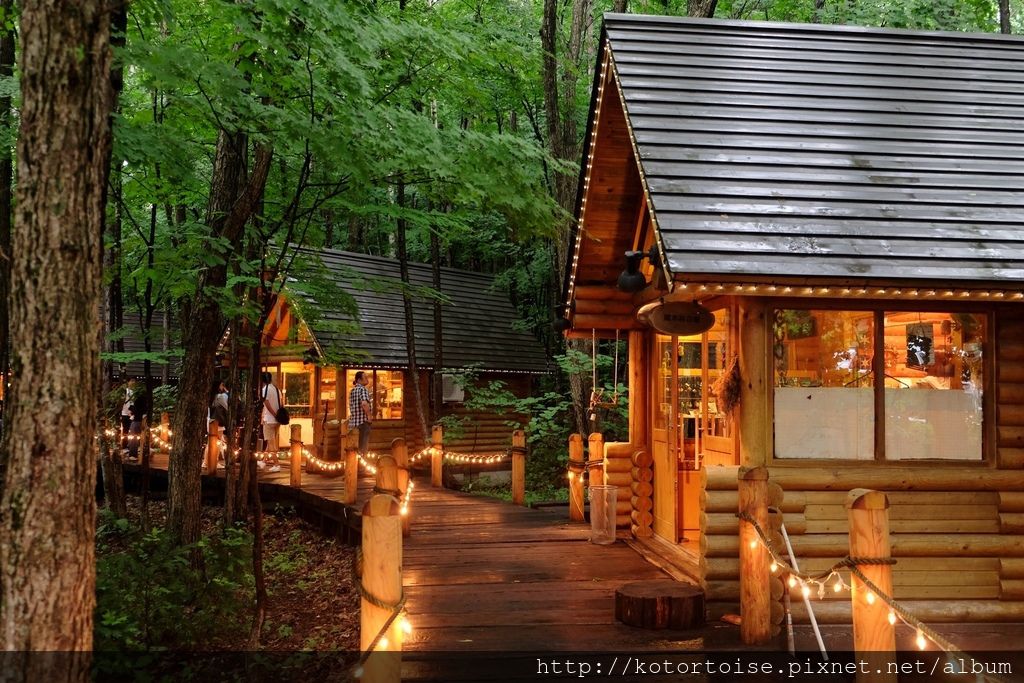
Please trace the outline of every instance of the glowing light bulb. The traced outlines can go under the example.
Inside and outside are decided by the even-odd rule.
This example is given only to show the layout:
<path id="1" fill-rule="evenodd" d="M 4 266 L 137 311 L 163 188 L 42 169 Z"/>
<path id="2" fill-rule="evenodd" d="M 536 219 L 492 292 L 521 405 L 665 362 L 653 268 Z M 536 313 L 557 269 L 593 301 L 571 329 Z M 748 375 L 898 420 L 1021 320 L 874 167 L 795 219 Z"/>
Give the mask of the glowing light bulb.
<path id="1" fill-rule="evenodd" d="M 400 510 L 400 514 L 404 516 L 408 514 L 408 510 L 407 506 L 403 505 Z"/>
<path id="2" fill-rule="evenodd" d="M 777 572 L 778 568 L 778 564 L 774 561 L 770 563 L 770 571 L 773 573 Z"/>
<path id="3" fill-rule="evenodd" d="M 875 597 L 873 593 L 874 592 L 868 592 L 866 595 L 866 600 L 869 605 L 873 605 L 875 601 Z"/>
<path id="4" fill-rule="evenodd" d="M 896 621 L 896 615 L 894 612 L 890 611 L 888 615 L 888 620 L 890 624 L 891 625 L 895 625 Z"/>
<path id="5" fill-rule="evenodd" d="M 389 647 L 390 643 L 389 639 L 386 636 L 381 638 L 378 644 L 380 649 L 386 649 Z"/>
<path id="6" fill-rule="evenodd" d="M 407 635 L 411 634 L 413 630 L 411 623 L 407 618 L 403 618 L 400 623 L 400 627 L 403 633 Z"/>
<path id="7" fill-rule="evenodd" d="M 833 590 L 837 593 L 841 592 L 842 588 L 842 581 L 837 579 L 833 586 Z"/>
<path id="8" fill-rule="evenodd" d="M 927 646 L 927 642 L 922 631 L 918 629 L 917 634 L 916 643 L 919 649 L 924 650 Z"/>
<path id="9" fill-rule="evenodd" d="M 750 541 L 749 546 L 752 549 L 756 549 L 758 544 L 756 539 Z"/>
<path id="10" fill-rule="evenodd" d="M 788 583 L 789 587 L 792 588 L 796 586 L 797 581 L 796 581 L 795 577 L 790 576 Z"/>
<path id="11" fill-rule="evenodd" d="M 802 586 L 802 594 L 804 598 L 806 598 L 810 596 L 810 589 L 806 584 Z"/>

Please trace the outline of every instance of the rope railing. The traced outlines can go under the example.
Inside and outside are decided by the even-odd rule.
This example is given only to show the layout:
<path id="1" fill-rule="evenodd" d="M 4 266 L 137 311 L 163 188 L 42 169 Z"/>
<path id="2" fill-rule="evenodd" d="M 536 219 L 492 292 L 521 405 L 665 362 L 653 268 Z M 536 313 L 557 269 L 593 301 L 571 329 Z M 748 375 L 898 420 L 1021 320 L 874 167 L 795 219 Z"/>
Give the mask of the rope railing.
<path id="1" fill-rule="evenodd" d="M 867 589 L 865 599 L 868 605 L 880 600 L 889 607 L 888 621 L 893 626 L 898 619 L 916 631 L 915 644 L 922 650 L 926 649 L 929 639 L 952 660 L 968 659 L 968 655 L 947 639 L 912 614 L 865 575 L 859 567 L 867 565 L 895 565 L 897 561 L 892 558 L 879 558 L 846 556 L 821 572 L 802 572 L 797 570 L 776 549 L 763 528 L 749 513 L 741 512 L 736 516 L 751 525 L 758 537 L 751 544 L 761 543 L 767 550 L 771 559 L 770 570 L 773 574 L 780 573 L 790 576 L 787 583 L 791 589 L 799 586 L 805 599 L 813 594 L 810 585 L 817 584 L 817 597 L 822 600 L 826 593 L 826 584 L 831 582 L 834 594 L 851 589 L 850 584 L 843 580 L 840 570 L 846 569 L 860 580 Z M 1001 679 L 979 674 L 979 679 L 993 683 L 1003 683 Z M 776 512 L 775 507 L 768 510 Z"/>

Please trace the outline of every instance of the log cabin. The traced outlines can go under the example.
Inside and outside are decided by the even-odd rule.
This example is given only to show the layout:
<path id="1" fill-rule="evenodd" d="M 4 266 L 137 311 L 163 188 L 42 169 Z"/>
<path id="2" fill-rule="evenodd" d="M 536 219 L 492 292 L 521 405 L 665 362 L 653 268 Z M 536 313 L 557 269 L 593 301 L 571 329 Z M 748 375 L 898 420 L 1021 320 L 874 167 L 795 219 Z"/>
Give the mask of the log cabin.
<path id="1" fill-rule="evenodd" d="M 424 434 L 414 402 L 399 265 L 395 259 L 327 249 L 302 251 L 322 265 L 327 279 L 344 294 L 326 297 L 292 281 L 276 301 L 263 332 L 262 363 L 280 389 L 294 424 L 302 425 L 302 442 L 323 448 L 325 424 L 348 419 L 347 397 L 357 371 L 367 372 L 375 416 L 370 448 L 381 453 L 388 450 L 394 437 L 404 437 L 413 452 L 424 446 Z M 446 448 L 465 453 L 498 453 L 508 449 L 514 422 L 523 423 L 523 416 L 491 410 L 469 409 L 464 403 L 467 388 L 499 381 L 517 397 L 529 396 L 535 377 L 548 371 L 548 357 L 540 341 L 517 325 L 517 313 L 507 293 L 495 285 L 494 276 L 446 267 L 441 268 L 440 298 L 432 287 L 432 266 L 411 262 L 409 269 L 412 297 L 418 382 L 427 420 L 446 417 L 459 426 L 446 436 Z M 434 300 L 441 300 L 442 362 L 439 366 L 434 359 Z M 431 383 L 440 374 L 443 384 L 441 405 L 436 405 Z"/>
<path id="2" fill-rule="evenodd" d="M 861 486 L 889 494 L 896 597 L 921 619 L 936 621 L 1024 621 L 1024 213 L 1024 41 L 1017 37 L 607 14 L 600 42 L 566 280 L 562 328 L 569 337 L 628 335 L 630 351 L 630 437 L 618 456 L 645 450 L 653 461 L 652 481 L 642 467 L 616 466 L 610 446 L 604 465 L 634 491 L 651 490 L 649 505 L 634 494 L 630 531 L 666 562 L 684 563 L 707 592 L 710 618 L 738 611 L 737 468 L 767 466 L 772 501 L 780 510 L 802 570 L 824 569 L 848 553 L 846 493 Z M 850 600 L 828 598 L 815 606 L 819 621 L 850 623 Z"/>

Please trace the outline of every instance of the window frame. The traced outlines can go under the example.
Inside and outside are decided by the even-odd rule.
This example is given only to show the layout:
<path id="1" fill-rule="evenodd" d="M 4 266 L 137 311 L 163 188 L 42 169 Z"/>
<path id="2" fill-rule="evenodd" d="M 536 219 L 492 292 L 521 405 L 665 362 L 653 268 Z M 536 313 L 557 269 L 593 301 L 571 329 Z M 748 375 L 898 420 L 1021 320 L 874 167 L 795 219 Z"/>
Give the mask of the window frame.
<path id="1" fill-rule="evenodd" d="M 771 298 L 766 300 L 764 318 L 766 386 L 768 390 L 764 398 L 768 423 L 769 449 L 768 461 L 771 466 L 796 467 L 837 465 L 852 466 L 919 467 L 994 467 L 996 463 L 996 351 L 995 347 L 996 327 L 996 309 L 991 306 L 980 306 L 976 303 L 962 303 L 931 296 L 913 300 L 876 300 L 854 301 L 829 299 L 787 298 Z M 874 394 L 874 459 L 862 460 L 851 458 L 780 458 L 775 455 L 775 405 L 774 312 L 780 309 L 855 311 L 871 311 L 875 317 L 874 345 L 876 350 L 872 363 L 872 370 L 877 373 L 879 364 L 884 365 L 884 354 L 877 351 L 884 348 L 884 325 L 881 320 L 887 312 L 935 312 L 968 313 L 985 317 L 986 335 L 982 345 L 983 358 L 982 409 L 983 413 L 981 455 L 980 459 L 956 460 L 935 458 L 923 459 L 893 460 L 885 458 L 885 404 L 884 383 L 876 383 Z"/>
<path id="2" fill-rule="evenodd" d="M 398 369 L 390 368 L 366 368 L 358 366 L 345 367 L 339 369 L 343 374 L 345 382 L 344 404 L 344 410 L 343 419 L 349 419 L 349 394 L 352 388 L 352 380 L 349 373 L 353 374 L 361 370 L 364 372 L 370 372 L 372 376 L 372 385 L 376 390 L 377 384 L 377 376 L 378 372 L 400 372 L 402 375 L 402 417 L 396 418 L 374 418 L 374 422 L 384 422 L 395 423 L 404 422 L 405 418 L 406 410 L 405 398 L 406 394 L 405 390 L 407 385 L 407 371 L 403 368 Z"/>

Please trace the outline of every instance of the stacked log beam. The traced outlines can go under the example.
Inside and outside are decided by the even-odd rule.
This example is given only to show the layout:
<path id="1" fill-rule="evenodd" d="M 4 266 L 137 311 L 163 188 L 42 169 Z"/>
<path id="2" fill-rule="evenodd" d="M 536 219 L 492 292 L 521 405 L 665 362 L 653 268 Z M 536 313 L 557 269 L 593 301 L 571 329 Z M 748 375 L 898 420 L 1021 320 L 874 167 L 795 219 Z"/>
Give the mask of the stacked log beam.
<path id="1" fill-rule="evenodd" d="M 631 498 L 630 528 L 632 535 L 636 538 L 646 538 L 652 536 L 653 512 L 653 459 L 648 451 L 641 449 L 633 452 L 629 458 L 631 483 L 630 488 Z"/>
<path id="2" fill-rule="evenodd" d="M 630 457 L 632 452 L 631 445 L 625 442 L 609 442 L 604 444 L 605 478 L 607 484 L 617 486 L 617 503 L 624 502 L 630 503 L 630 509 L 620 512 L 617 505 L 616 528 L 630 528 L 632 507 L 631 500 L 633 495 L 632 490 L 632 478 L 631 473 L 632 465 Z"/>

